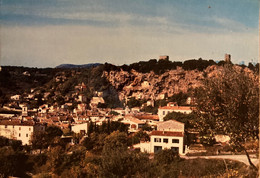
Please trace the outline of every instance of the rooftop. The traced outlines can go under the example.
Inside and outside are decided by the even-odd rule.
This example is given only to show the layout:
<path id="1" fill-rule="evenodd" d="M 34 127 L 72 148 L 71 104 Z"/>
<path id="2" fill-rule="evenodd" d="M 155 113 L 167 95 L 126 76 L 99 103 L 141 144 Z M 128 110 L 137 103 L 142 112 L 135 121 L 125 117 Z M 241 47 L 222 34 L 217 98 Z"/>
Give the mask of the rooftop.
<path id="1" fill-rule="evenodd" d="M 171 136 L 182 137 L 185 135 L 181 132 L 177 132 L 165 131 L 152 131 L 151 135 L 162 136 Z"/>

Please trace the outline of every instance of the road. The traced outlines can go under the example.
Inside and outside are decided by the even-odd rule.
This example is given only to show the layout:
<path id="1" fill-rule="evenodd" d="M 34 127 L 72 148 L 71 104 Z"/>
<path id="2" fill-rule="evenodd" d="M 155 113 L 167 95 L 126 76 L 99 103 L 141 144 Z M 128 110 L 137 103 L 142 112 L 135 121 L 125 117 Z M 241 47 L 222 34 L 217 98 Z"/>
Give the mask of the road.
<path id="1" fill-rule="evenodd" d="M 246 155 L 217 155 L 215 156 L 181 156 L 182 158 L 189 159 L 203 158 L 206 159 L 227 159 L 239 161 L 245 163 L 247 165 L 249 165 L 249 163 Z M 255 166 L 259 163 L 259 159 L 257 159 L 256 155 L 250 155 L 251 160 L 252 162 Z"/>

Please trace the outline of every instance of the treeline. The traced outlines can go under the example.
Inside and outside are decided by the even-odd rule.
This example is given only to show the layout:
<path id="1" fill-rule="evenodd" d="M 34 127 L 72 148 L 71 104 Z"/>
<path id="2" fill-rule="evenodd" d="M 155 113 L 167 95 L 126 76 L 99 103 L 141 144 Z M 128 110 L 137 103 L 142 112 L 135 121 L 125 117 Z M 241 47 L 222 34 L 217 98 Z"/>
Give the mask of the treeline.
<path id="1" fill-rule="evenodd" d="M 201 58 L 197 59 L 195 59 L 187 60 L 183 62 L 177 61 L 164 60 L 160 60 L 152 59 L 148 61 L 142 61 L 128 65 L 117 66 L 110 64 L 106 63 L 102 66 L 104 70 L 108 71 L 117 70 L 119 70 L 118 71 L 122 69 L 129 72 L 133 69 L 139 72 L 143 73 L 147 73 L 151 71 L 155 72 L 157 74 L 161 74 L 167 71 L 168 70 L 173 70 L 178 68 L 176 67 L 181 67 L 185 70 L 196 70 L 202 71 L 208 67 L 208 66 L 217 65 L 222 66 L 226 63 L 223 61 L 216 62 L 212 60 L 204 60 Z M 259 64 L 258 62 L 255 66 L 251 63 L 250 62 L 247 66 L 243 64 L 239 65 L 242 67 L 247 67 L 252 70 L 256 72 L 259 72 Z"/>
<path id="2" fill-rule="evenodd" d="M 89 142 L 85 142 L 75 145 L 63 145 L 55 136 L 53 139 L 53 145 L 49 147 L 44 152 L 36 154 L 32 154 L 22 148 L 7 144 L 0 144 L 0 176 L 3 177 L 13 176 L 18 177 L 29 177 L 33 176 L 40 177 L 112 177 L 199 177 L 214 177 L 218 176 L 223 177 L 256 177 L 256 171 L 250 170 L 243 163 L 227 160 L 193 159 L 182 159 L 177 153 L 172 150 L 164 150 L 157 153 L 152 157 L 148 154 L 144 153 L 128 148 L 128 135 L 123 132 L 115 131 L 109 134 L 101 133 L 92 133 L 93 147 L 89 148 Z M 7 142 L 0 139 L 0 141 Z"/>

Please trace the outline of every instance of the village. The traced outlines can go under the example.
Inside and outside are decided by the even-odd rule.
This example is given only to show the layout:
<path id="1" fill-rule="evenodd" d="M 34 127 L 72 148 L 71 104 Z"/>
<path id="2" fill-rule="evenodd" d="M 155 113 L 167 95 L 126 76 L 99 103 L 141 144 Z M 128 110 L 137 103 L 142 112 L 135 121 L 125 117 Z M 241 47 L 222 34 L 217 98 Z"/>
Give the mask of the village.
<path id="1" fill-rule="evenodd" d="M 30 145 L 31 141 L 32 135 L 38 132 L 44 131 L 46 126 L 56 126 L 63 130 L 68 130 L 82 135 L 83 136 L 87 136 L 89 125 L 91 121 L 97 125 L 102 125 L 102 123 L 110 121 L 117 121 L 127 125 L 129 135 L 138 132 L 142 127 L 147 126 L 152 130 L 148 132 L 151 138 L 151 142 L 147 142 L 139 144 L 139 149 L 146 152 L 153 153 L 166 148 L 176 150 L 179 154 L 183 154 L 187 153 L 187 144 L 185 147 L 184 138 L 184 123 L 172 120 L 170 121 L 164 122 L 163 118 L 170 112 L 178 112 L 188 114 L 192 112 L 193 107 L 189 106 L 178 106 L 177 102 L 169 102 L 165 107 L 159 107 L 157 114 L 142 112 L 140 107 L 129 108 L 127 105 L 125 108 L 99 108 L 100 104 L 105 104 L 104 100 L 102 96 L 102 92 L 96 92 L 96 96 L 91 99 L 89 109 L 87 109 L 86 99 L 84 95 L 80 95 L 76 98 L 79 103 L 75 109 L 71 112 L 68 108 L 73 104 L 69 102 L 59 106 L 58 105 L 50 106 L 48 104 L 44 104 L 37 108 L 32 108 L 25 102 L 20 102 L 26 100 L 20 96 L 22 95 L 17 95 L 11 96 L 11 103 L 8 105 L 18 104 L 17 108 L 6 106 L 2 107 L 7 110 L 21 112 L 21 115 L 11 114 L 0 114 L 1 119 L 0 122 L 0 135 L 12 139 L 21 140 L 23 145 Z M 84 91 L 86 88 L 84 82 L 75 87 L 75 90 Z M 149 100 L 145 105 L 148 106 L 154 106 L 153 102 Z M 25 99 L 36 99 L 29 94 Z M 187 99 L 187 104 L 190 104 L 191 97 Z M 70 144 L 74 144 L 73 138 Z"/>
<path id="2" fill-rule="evenodd" d="M 3 90 L 7 95 L 1 94 L 0 99 L 1 103 L 0 114 L 0 136 L 3 149 L 7 146 L 20 150 L 24 154 L 33 157 L 47 156 L 47 160 L 40 165 L 39 170 L 61 159 L 68 165 L 76 163 L 72 161 L 66 162 L 67 157 L 74 159 L 74 151 L 80 148 L 80 154 L 86 154 L 84 159 L 88 160 L 90 152 L 96 159 L 102 156 L 102 164 L 108 163 L 110 159 L 124 159 L 124 156 L 115 158 L 107 152 L 118 154 L 117 151 L 127 154 L 127 158 L 140 160 L 151 159 L 148 163 L 157 164 L 158 155 L 172 157 L 172 163 L 179 159 L 186 161 L 188 165 L 197 160 L 206 159 L 228 159 L 252 166 L 257 165 L 258 161 L 256 152 L 258 143 L 254 136 L 259 132 L 252 124 L 252 129 L 232 127 L 224 128 L 229 124 L 234 122 L 225 117 L 216 123 L 210 121 L 213 113 L 217 116 L 221 113 L 217 108 L 222 107 L 221 102 L 217 106 L 215 95 L 206 94 L 212 88 L 211 84 L 206 90 L 204 80 L 216 81 L 225 80 L 223 76 L 230 77 L 229 71 L 242 73 L 255 83 L 254 69 L 232 64 L 230 60 L 230 55 L 226 54 L 224 62 L 217 64 L 206 60 L 203 65 L 202 59 L 192 60 L 185 66 L 173 66 L 176 64 L 169 61 L 168 56 L 160 56 L 158 61 L 151 60 L 145 63 L 155 65 L 165 63 L 174 67 L 170 70 L 165 70 L 162 74 L 158 74 L 153 71 L 146 73 L 136 69 L 125 69 L 108 64 L 102 65 L 88 69 L 55 69 L 51 77 L 41 69 L 34 71 L 28 68 L 16 69 L 3 67 L 1 74 L 10 78 L 16 78 L 17 85 L 8 91 L 8 82 Z M 230 131 L 211 133 L 209 127 L 215 127 L 221 122 L 226 123 L 219 128 L 234 129 Z M 64 167 L 57 165 L 52 172 L 59 175 L 66 174 L 62 168 L 72 172 L 74 167 Z M 241 142 L 239 137 L 233 136 L 233 132 L 249 135 L 248 139 Z M 64 158 L 52 158 L 52 152 L 59 148 Z M 80 168 L 82 174 L 89 174 L 97 176 L 101 173 L 93 168 L 96 172 L 92 174 L 83 167 Z M 242 149 L 233 144 L 233 139 L 238 139 L 235 144 L 242 144 L 246 149 L 246 156 Z M 229 99 L 224 103 L 232 105 L 222 108 L 228 111 L 233 106 Z M 107 170 L 99 163 L 92 163 L 103 171 Z M 15 94 L 17 87 L 27 86 Z M 34 78 L 32 84 L 22 81 Z M 187 68 L 196 63 L 199 65 L 193 69 Z M 244 112 L 237 107 L 233 113 Z M 250 123 L 257 122 L 253 114 Z M 229 95 L 236 95 L 232 88 Z M 84 158 L 75 159 L 77 163 Z M 240 83 L 240 76 L 238 75 L 237 82 Z M 46 82 L 39 86 L 41 80 Z M 139 66 L 146 65 L 143 61 Z M 41 174 L 42 171 L 32 170 Z M 222 99 L 230 98 L 225 95 Z M 209 95 L 214 99 L 208 100 Z M 215 85 L 215 88 L 224 86 Z M 255 107 L 250 104 L 246 107 Z M 115 171 L 112 175 L 120 173 Z M 184 170 L 179 170 L 179 175 Z M 190 169 L 188 174 L 192 174 Z"/>

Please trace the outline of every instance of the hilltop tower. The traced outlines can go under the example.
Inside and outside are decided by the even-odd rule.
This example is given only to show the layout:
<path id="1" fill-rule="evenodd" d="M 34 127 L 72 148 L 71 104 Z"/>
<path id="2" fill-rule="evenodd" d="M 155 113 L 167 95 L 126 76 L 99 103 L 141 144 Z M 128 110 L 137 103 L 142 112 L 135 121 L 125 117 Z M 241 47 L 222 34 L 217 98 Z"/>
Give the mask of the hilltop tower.
<path id="1" fill-rule="evenodd" d="M 162 55 L 164 56 L 159 56 L 159 60 L 169 60 L 169 56 L 167 55 Z"/>
<path id="2" fill-rule="evenodd" d="M 229 54 L 225 54 L 225 62 L 227 63 L 231 63 L 231 55 Z"/>

